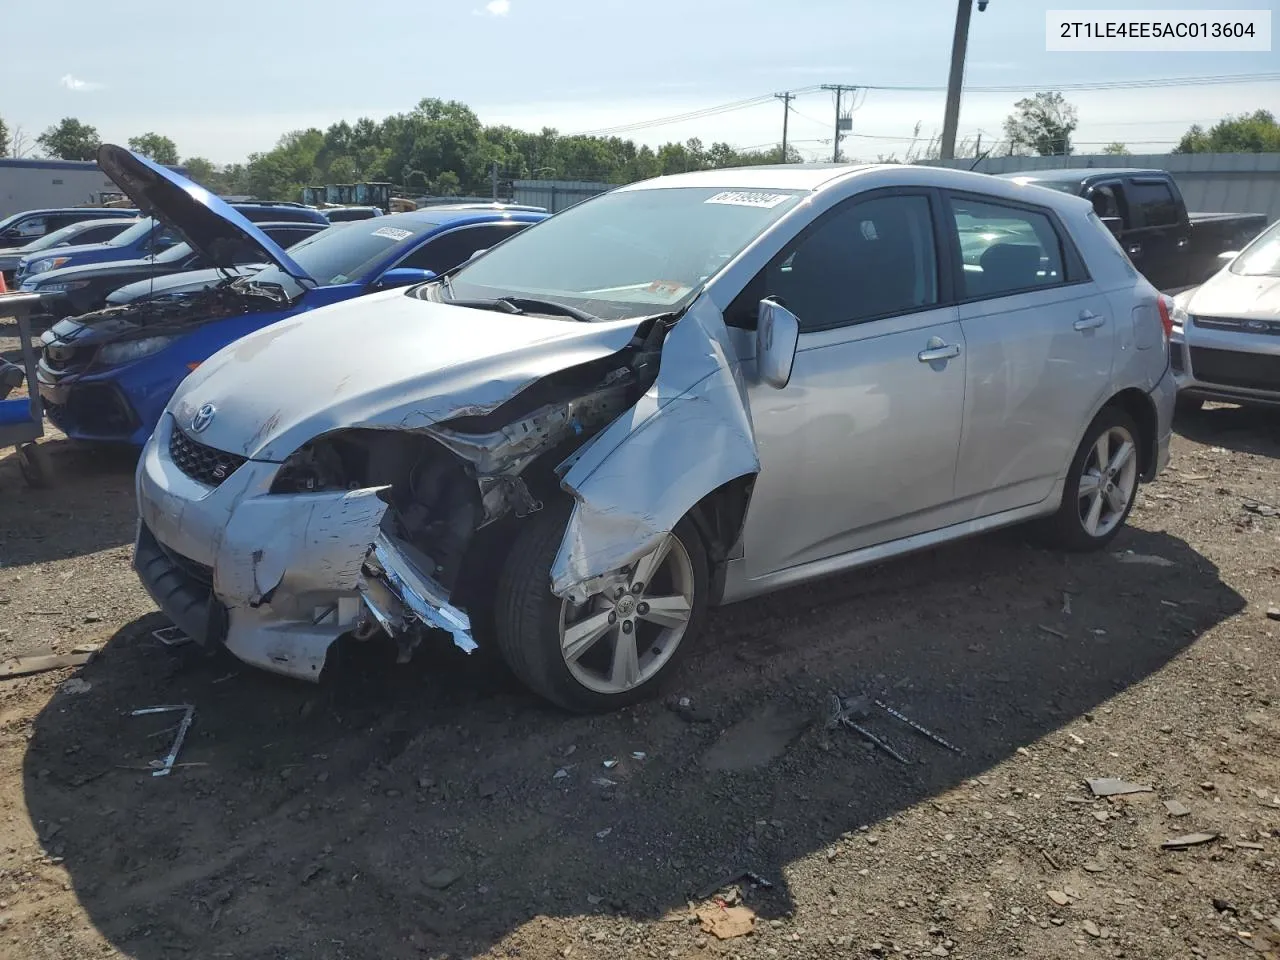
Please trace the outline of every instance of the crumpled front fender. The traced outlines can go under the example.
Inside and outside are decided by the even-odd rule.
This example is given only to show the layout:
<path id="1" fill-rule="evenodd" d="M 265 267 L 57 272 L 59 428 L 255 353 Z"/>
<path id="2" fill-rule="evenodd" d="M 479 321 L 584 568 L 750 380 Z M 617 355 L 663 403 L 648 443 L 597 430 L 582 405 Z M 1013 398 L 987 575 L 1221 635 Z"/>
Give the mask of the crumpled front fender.
<path id="1" fill-rule="evenodd" d="M 743 378 L 720 311 L 704 294 L 670 330 L 663 345 L 658 377 L 639 401 L 569 460 L 561 484 L 577 501 L 551 572 L 551 589 L 556 595 L 582 601 L 589 581 L 628 565 L 656 547 L 660 538 L 671 531 L 685 514 L 707 494 L 731 480 L 759 473 L 759 460 Z"/>

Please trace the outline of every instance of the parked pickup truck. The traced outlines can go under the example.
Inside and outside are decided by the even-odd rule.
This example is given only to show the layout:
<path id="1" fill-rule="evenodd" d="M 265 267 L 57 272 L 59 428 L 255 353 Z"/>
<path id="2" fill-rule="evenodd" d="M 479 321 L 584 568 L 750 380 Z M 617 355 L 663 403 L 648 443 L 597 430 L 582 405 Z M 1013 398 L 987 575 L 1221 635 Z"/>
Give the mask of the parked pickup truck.
<path id="1" fill-rule="evenodd" d="M 1008 173 L 1000 176 L 1077 195 L 1091 200 L 1098 214 L 1117 237 L 1137 269 L 1159 290 L 1173 292 L 1204 282 L 1221 267 L 1220 254 L 1240 250 L 1268 224 L 1265 214 L 1189 213 L 1174 179 L 1168 172 L 1156 169 L 1069 168 Z"/>

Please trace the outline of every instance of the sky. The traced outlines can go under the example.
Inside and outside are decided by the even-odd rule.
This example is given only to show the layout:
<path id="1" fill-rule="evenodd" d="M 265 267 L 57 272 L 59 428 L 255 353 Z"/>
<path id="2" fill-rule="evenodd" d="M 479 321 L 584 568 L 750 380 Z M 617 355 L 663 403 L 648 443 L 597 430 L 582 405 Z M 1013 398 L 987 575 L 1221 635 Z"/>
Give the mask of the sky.
<path id="1" fill-rule="evenodd" d="M 10 37 L 0 69 L 0 117 L 32 138 L 65 115 L 91 123 L 109 143 L 149 130 L 170 136 L 184 157 L 199 155 L 223 164 L 269 148 L 288 130 L 407 111 L 424 96 L 464 101 L 486 122 L 577 134 L 659 119 L 771 94 L 836 83 L 860 87 L 844 154 L 856 160 L 907 154 L 917 123 L 925 140 L 941 128 L 956 0 L 429 0 L 425 2 L 225 0 L 214 6 L 138 0 L 114 5 L 95 0 L 43 0 L 41 20 L 75 26 L 37 44 Z M 1269 9 L 1274 0 L 1124 0 L 991 0 L 987 11 L 972 15 L 965 88 L 1020 87 L 1027 93 L 967 91 L 962 102 L 959 137 L 997 138 L 1014 101 L 1034 90 L 1115 81 L 1280 72 L 1280 53 L 1064 53 L 1045 51 L 1045 12 L 1050 9 Z M 1079 111 L 1077 153 L 1122 140 L 1134 153 L 1167 152 L 1192 123 L 1211 124 L 1226 114 L 1268 108 L 1280 114 L 1280 81 L 1064 93 Z M 746 147 L 773 145 L 780 139 L 784 106 L 770 97 L 765 103 L 683 122 L 652 125 L 619 134 L 652 145 L 694 137 Z M 834 114 L 833 94 L 816 89 L 792 101 L 790 140 L 811 158 L 829 158 Z M 874 89 L 897 86 L 940 88 L 922 91 Z"/>

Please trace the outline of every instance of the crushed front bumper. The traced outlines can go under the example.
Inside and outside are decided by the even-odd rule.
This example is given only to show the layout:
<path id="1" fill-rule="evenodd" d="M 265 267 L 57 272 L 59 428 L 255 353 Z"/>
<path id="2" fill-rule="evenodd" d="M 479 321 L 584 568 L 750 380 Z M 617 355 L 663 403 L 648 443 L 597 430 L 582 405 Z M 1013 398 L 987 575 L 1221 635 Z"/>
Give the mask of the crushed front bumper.
<path id="1" fill-rule="evenodd" d="M 153 599 L 183 632 L 202 644 L 222 644 L 241 661 L 281 675 L 318 681 L 332 643 L 344 634 L 375 622 L 397 640 L 416 633 L 419 626 L 444 630 L 467 652 L 475 648 L 466 614 L 449 604 L 447 592 L 430 578 L 412 547 L 383 535 L 380 526 L 387 507 L 378 488 L 308 494 L 273 494 L 269 491 L 280 464 L 246 460 L 216 487 L 189 476 L 169 453 L 176 426 L 167 414 L 144 450 L 136 478 L 140 518 L 133 566 Z"/>

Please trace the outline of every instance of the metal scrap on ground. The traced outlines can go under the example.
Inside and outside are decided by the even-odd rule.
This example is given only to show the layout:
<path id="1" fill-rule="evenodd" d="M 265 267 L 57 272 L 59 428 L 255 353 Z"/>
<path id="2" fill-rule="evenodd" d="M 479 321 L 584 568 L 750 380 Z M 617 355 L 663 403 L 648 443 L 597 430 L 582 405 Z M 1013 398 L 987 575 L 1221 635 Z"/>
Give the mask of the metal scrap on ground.
<path id="1" fill-rule="evenodd" d="M 1192 833 L 1168 840 L 1160 845 L 1165 849 L 1184 849 L 1193 846 L 1203 845 L 1217 839 L 1218 835 L 1214 833 Z"/>
<path id="2" fill-rule="evenodd" d="M 928 739 L 950 751 L 963 755 L 962 750 L 878 699 L 856 698 L 843 698 L 834 692 L 831 696 L 831 714 L 828 720 L 828 727 L 844 726 L 856 732 L 873 745 L 901 763 L 906 764 L 910 761 L 886 741 L 856 721 L 870 716 L 872 704 Z"/>
<path id="3" fill-rule="evenodd" d="M 152 777 L 166 776 L 172 771 L 177 757 L 191 723 L 195 709 L 193 705 L 184 704 L 182 705 L 166 705 L 137 709 L 131 712 L 131 716 L 139 716 L 170 712 L 184 711 L 184 715 L 179 724 L 175 738 L 169 752 L 163 759 L 152 762 Z"/>
<path id="4" fill-rule="evenodd" d="M 85 648 L 83 652 L 60 655 L 53 654 L 11 658 L 0 663 L 0 677 L 11 677 L 27 675 L 86 664 L 95 656 L 97 651 Z"/>
<path id="5" fill-rule="evenodd" d="M 1112 796 L 1154 792 L 1152 787 L 1124 781 L 1117 778 L 1108 777 L 1091 779 L 1086 782 L 1095 797 L 1108 797 Z"/>

